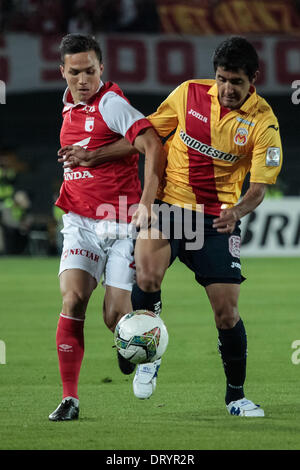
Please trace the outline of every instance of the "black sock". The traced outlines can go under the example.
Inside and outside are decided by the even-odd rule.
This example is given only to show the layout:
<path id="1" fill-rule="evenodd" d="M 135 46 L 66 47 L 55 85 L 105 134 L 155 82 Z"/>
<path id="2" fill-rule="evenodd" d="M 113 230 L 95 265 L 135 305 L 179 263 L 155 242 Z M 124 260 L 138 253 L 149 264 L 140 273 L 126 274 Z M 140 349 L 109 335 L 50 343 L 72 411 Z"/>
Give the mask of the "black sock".
<path id="1" fill-rule="evenodd" d="M 219 334 L 219 338 L 218 344 L 223 363 L 226 379 L 226 392 L 225 401 L 227 405 L 232 401 L 238 400 L 244 397 L 244 390 L 243 388 L 246 376 L 247 339 L 245 328 L 242 320 L 240 319 L 234 327 L 230 329 L 218 329 Z"/>
<path id="2" fill-rule="evenodd" d="M 137 310 L 144 309 L 151 311 L 158 315 L 161 313 L 162 304 L 161 299 L 161 290 L 154 292 L 146 292 L 140 289 L 138 285 L 134 283 L 132 291 L 131 298 L 133 310 Z"/>

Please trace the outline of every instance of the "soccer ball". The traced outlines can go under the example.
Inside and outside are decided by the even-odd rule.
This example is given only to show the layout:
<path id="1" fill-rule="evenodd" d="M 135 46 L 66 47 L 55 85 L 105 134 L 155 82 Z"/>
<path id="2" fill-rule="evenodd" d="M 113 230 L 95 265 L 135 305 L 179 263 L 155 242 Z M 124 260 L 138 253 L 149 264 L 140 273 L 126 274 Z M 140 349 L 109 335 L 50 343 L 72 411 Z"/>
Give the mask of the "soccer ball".
<path id="1" fill-rule="evenodd" d="M 162 319 L 151 311 L 143 310 L 137 310 L 123 316 L 117 324 L 114 334 L 114 338 L 115 344 L 120 354 L 126 359 L 135 364 L 140 364 L 149 362 L 153 362 L 161 357 L 164 353 L 168 344 L 168 333 L 165 325 Z"/>

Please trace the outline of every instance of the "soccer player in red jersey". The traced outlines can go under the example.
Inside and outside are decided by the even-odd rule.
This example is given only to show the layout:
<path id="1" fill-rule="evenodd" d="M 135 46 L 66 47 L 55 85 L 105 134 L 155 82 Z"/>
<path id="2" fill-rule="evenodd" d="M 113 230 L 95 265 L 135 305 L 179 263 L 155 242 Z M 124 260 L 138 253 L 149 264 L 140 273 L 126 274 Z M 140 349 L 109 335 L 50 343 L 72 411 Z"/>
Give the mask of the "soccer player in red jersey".
<path id="1" fill-rule="evenodd" d="M 226 379 L 225 405 L 230 415 L 250 417 L 262 417 L 265 413 L 260 406 L 245 398 L 244 389 L 246 374 L 247 338 L 244 324 L 240 316 L 238 305 L 240 286 L 244 279 L 241 273 L 240 248 L 240 219 L 254 210 L 263 201 L 267 184 L 274 184 L 282 166 L 282 150 L 278 121 L 268 103 L 256 93 L 254 85 L 258 75 L 259 64 L 256 50 L 244 37 L 232 37 L 222 42 L 215 51 L 213 60 L 215 72 L 215 80 L 190 80 L 178 86 L 159 107 L 155 113 L 148 117 L 160 136 L 165 139 L 168 153 L 165 171 L 157 196 L 157 220 L 153 227 L 141 230 L 135 246 L 135 258 L 137 273 L 137 282 L 132 289 L 132 304 L 134 309 L 145 308 L 153 311 L 155 306 L 161 307 L 161 285 L 166 271 L 176 257 L 194 272 L 196 281 L 204 287 L 212 308 L 218 333 L 218 347 L 223 362 Z M 150 364 L 138 366 L 133 385 L 135 395 L 140 398 L 149 398 L 155 389 L 158 368 Z M 202 228 L 197 219 L 198 213 L 203 214 L 204 242 L 202 246 L 190 248 L 190 234 L 198 235 Z M 247 174 L 250 174 L 250 184 L 242 198 L 242 188 Z M 114 155 L 114 145 L 106 147 L 106 155 Z M 85 159 L 84 165 L 94 165 L 93 159 Z M 125 149 L 130 146 L 123 139 L 123 144 Z M 159 236 L 153 236 L 156 226 Z M 164 207 L 163 217 L 159 214 Z"/>
<path id="2" fill-rule="evenodd" d="M 113 332 L 120 317 L 131 310 L 131 291 L 135 273 L 133 253 L 132 222 L 138 228 L 148 224 L 148 213 L 155 198 L 159 180 L 159 161 L 164 158 L 163 148 L 159 138 L 149 121 L 128 102 L 120 88 L 113 82 L 103 83 L 101 79 L 104 69 L 100 47 L 94 38 L 85 35 L 71 34 L 64 37 L 60 45 L 62 63 L 61 72 L 68 85 L 63 98 L 63 120 L 60 137 L 61 147 L 58 153 L 63 161 L 84 151 L 99 158 L 103 146 L 117 141 L 124 137 L 135 146 L 134 152 L 130 151 L 120 159 L 101 160 L 101 164 L 88 169 L 78 164 L 72 169 L 66 165 L 64 169 L 64 179 L 56 205 L 65 211 L 63 228 L 64 242 L 59 271 L 60 287 L 63 301 L 56 336 L 59 365 L 63 388 L 63 399 L 58 407 L 48 418 L 53 421 L 77 419 L 79 414 L 78 381 L 84 350 L 84 323 L 86 311 L 90 296 L 104 275 L 105 293 L 103 311 L 105 324 Z M 138 151 L 145 154 L 145 184 L 142 192 L 138 174 Z"/>

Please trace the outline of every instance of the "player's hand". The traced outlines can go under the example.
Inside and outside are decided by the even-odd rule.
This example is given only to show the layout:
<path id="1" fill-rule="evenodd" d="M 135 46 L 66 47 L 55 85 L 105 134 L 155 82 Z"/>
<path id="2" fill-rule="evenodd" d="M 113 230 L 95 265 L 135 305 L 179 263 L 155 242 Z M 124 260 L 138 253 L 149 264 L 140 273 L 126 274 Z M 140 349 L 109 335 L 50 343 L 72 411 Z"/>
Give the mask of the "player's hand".
<path id="1" fill-rule="evenodd" d="M 233 207 L 233 208 L 222 210 L 219 217 L 213 220 L 213 228 L 216 228 L 219 233 L 233 233 L 234 229 L 235 229 L 236 223 L 239 219 L 239 215 L 238 211 L 236 207 Z"/>
<path id="2" fill-rule="evenodd" d="M 58 156 L 60 157 L 58 160 L 59 163 L 63 163 L 63 168 L 74 168 L 80 166 L 89 166 L 89 153 L 91 153 L 80 146 L 73 145 L 63 147 L 58 150 Z"/>
<path id="3" fill-rule="evenodd" d="M 132 216 L 132 223 L 139 231 L 144 230 L 148 230 L 148 228 L 151 222 L 151 206 L 149 207 L 141 203 L 140 203 Z"/>

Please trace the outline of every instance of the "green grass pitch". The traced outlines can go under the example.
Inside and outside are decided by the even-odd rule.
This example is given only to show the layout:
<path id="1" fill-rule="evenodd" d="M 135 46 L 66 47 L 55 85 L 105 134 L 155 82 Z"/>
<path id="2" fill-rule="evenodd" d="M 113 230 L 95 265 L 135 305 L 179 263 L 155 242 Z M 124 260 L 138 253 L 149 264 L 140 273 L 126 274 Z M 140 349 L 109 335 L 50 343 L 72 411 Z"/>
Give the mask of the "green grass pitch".
<path id="1" fill-rule="evenodd" d="M 196 284 L 190 271 L 177 262 L 169 270 L 163 284 L 163 318 L 169 330 L 169 345 L 162 362 L 156 391 L 150 400 L 141 401 L 132 396 L 132 376 L 124 376 L 118 369 L 112 335 L 104 326 L 101 316 L 103 290 L 100 285 L 95 291 L 88 308 L 85 330 L 85 355 L 80 377 L 80 418 L 77 422 L 55 423 L 48 421 L 48 414 L 56 408 L 61 398 L 61 388 L 56 354 L 55 335 L 61 304 L 57 275 L 58 258 L 0 258 L 0 339 L 6 344 L 6 364 L 0 364 L 0 450 L 58 450 L 62 449 L 177 450 L 291 450 L 300 449 L 300 366 L 292 362 L 292 343 L 300 338 L 299 293 L 299 259 L 243 259 L 244 275 L 248 278 L 241 288 L 240 311 L 248 334 L 248 364 L 246 386 L 246 397 L 261 404 L 265 410 L 265 418 L 241 418 L 228 415 L 224 405 L 225 383 L 222 365 L 217 349 L 217 336 L 212 313 L 204 289 Z"/>

